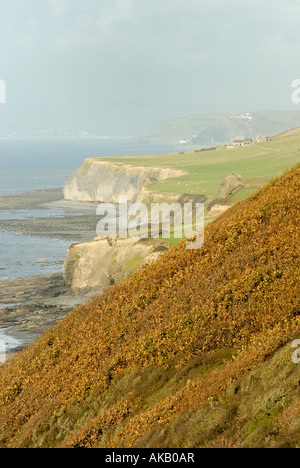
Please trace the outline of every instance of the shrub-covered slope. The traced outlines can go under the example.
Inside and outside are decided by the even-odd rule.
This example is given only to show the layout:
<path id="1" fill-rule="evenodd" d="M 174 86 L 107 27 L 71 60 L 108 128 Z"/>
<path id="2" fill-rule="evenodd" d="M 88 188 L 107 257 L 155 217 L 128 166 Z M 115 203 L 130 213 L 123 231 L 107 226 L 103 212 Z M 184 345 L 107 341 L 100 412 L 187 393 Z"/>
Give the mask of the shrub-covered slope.
<path id="1" fill-rule="evenodd" d="M 161 446 L 170 447 L 225 446 L 298 446 L 300 439 L 299 365 L 292 363 L 291 342 L 299 336 L 300 294 L 299 242 L 300 208 L 300 169 L 298 165 L 245 201 L 238 204 L 208 226 L 205 233 L 205 246 L 200 250 L 188 251 L 183 243 L 166 253 L 154 264 L 146 267 L 118 287 L 114 286 L 88 304 L 72 311 L 66 319 L 47 332 L 33 345 L 20 354 L 11 364 L 0 369 L 0 445 L 4 447 L 104 447 Z"/>

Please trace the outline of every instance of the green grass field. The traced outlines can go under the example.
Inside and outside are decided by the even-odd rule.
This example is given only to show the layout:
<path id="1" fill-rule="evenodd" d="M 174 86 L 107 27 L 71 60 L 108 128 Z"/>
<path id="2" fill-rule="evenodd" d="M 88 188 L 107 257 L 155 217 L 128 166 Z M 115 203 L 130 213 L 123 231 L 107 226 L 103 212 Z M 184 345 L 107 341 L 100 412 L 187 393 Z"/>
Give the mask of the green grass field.
<path id="1" fill-rule="evenodd" d="M 106 159 L 110 161 L 137 166 L 144 166 L 169 167 L 187 171 L 188 174 L 179 178 L 169 179 L 165 181 L 153 183 L 148 189 L 165 194 L 171 193 L 180 195 L 185 193 L 194 194 L 204 194 L 209 198 L 214 197 L 222 181 L 227 176 L 231 174 L 238 174 L 242 176 L 246 184 L 246 188 L 232 197 L 229 201 L 233 204 L 246 198 L 263 186 L 271 179 L 281 174 L 285 170 L 293 166 L 300 161 L 300 127 L 272 138 L 272 140 L 263 144 L 257 144 L 250 147 L 233 149 L 228 149 L 219 146 L 216 151 L 206 151 L 200 152 L 190 151 L 183 153 L 156 155 L 122 156 Z"/>
<path id="2" fill-rule="evenodd" d="M 189 151 L 182 153 L 177 153 L 157 155 L 133 155 L 105 158 L 107 161 L 139 167 L 168 167 L 186 171 L 187 175 L 151 184 L 148 188 L 151 191 L 165 194 L 168 201 L 168 194 L 184 195 L 182 194 L 205 195 L 210 201 L 214 198 L 223 180 L 230 174 L 239 174 L 244 178 L 245 188 L 231 196 L 227 201 L 231 206 L 247 198 L 268 183 L 271 179 L 280 175 L 286 170 L 300 162 L 300 127 L 273 137 L 270 141 L 262 144 L 255 144 L 249 147 L 231 149 L 221 146 L 214 151 Z M 179 243 L 179 239 L 175 239 L 171 230 L 171 238 L 160 238 L 170 243 L 171 248 Z M 212 221 L 215 217 L 206 212 L 205 225 Z"/>

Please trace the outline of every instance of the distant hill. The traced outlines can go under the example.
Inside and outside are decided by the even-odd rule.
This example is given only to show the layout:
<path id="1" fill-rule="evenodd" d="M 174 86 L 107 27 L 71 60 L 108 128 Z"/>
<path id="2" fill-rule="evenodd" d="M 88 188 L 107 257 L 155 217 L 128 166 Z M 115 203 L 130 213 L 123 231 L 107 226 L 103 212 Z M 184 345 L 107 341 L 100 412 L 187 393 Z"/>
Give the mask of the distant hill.
<path id="1" fill-rule="evenodd" d="M 222 145 L 230 142 L 235 139 L 240 139 L 249 138 L 256 139 L 259 134 L 263 134 L 267 136 L 271 136 L 300 126 L 300 111 L 264 111 L 248 114 L 236 114 L 232 115 L 218 114 L 204 114 L 173 118 L 170 118 L 156 125 L 144 133 L 134 137 L 134 141 L 147 142 L 151 143 L 156 142 L 177 144 L 180 142 L 193 145 L 208 146 L 212 144 L 217 145 Z"/>
<path id="2" fill-rule="evenodd" d="M 214 113 L 215 114 L 204 114 L 179 117 L 171 117 L 159 123 L 144 133 L 134 136 L 132 140 L 139 142 L 146 142 L 153 143 L 157 142 L 164 143 L 177 143 L 181 140 L 190 141 L 197 136 L 200 132 L 204 131 L 212 125 L 219 119 L 222 117 L 226 117 L 226 115 Z"/>
<path id="3" fill-rule="evenodd" d="M 2 367 L 0 373 L 0 447 L 189 447 L 300 447 L 300 400 L 299 395 L 300 365 L 292 361 L 292 341 L 299 336 L 300 314 L 300 242 L 300 169 L 298 165 L 222 215 L 206 227 L 204 248 L 193 251 L 186 250 L 184 242 L 160 257 L 155 264 L 149 265 L 119 286 L 112 287 L 86 305 L 80 306 L 23 352 L 8 366 Z"/>

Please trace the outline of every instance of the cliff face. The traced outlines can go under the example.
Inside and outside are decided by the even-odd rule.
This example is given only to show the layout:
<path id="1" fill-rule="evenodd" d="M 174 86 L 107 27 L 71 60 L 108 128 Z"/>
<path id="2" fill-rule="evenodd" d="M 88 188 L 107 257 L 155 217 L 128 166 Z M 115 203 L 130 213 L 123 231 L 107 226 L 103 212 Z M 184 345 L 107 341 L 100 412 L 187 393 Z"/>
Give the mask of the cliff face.
<path id="1" fill-rule="evenodd" d="M 68 200 L 79 201 L 88 201 L 114 203 L 118 203 L 120 195 L 127 195 L 129 201 L 142 200 L 146 187 L 152 182 L 165 179 L 183 176 L 185 172 L 167 168 L 141 167 L 135 167 L 118 164 L 90 158 L 85 160 L 82 166 L 71 176 L 67 180 L 64 187 L 64 198 Z"/>
<path id="2" fill-rule="evenodd" d="M 90 242 L 75 244 L 69 248 L 63 270 L 64 280 L 66 284 L 74 289 L 91 288 L 99 288 L 103 290 L 113 284 L 118 284 L 135 272 L 145 263 L 150 263 L 156 260 L 162 252 L 168 250 L 169 244 L 160 240 L 150 239 L 101 239 Z"/>

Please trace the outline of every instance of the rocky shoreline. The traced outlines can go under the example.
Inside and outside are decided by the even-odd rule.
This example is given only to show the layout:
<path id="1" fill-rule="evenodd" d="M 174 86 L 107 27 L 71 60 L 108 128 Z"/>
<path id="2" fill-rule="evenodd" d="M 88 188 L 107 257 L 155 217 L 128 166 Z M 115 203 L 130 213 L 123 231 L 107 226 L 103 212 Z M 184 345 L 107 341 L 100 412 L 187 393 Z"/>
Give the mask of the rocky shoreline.
<path id="1" fill-rule="evenodd" d="M 34 341 L 47 329 L 53 326 L 61 320 L 75 307 L 80 304 L 85 303 L 98 291 L 88 290 L 81 290 L 77 292 L 65 286 L 61 272 L 56 274 L 39 275 L 15 279 L 11 279 L 0 282 L 0 341 L 9 343 L 13 341 L 15 347 L 6 349 L 6 358 L 7 362 L 13 357 L 15 353 Z M 5 220 L 0 221 L 0 230 L 20 233 L 34 236 L 68 240 L 72 242 L 83 242 L 93 240 L 95 234 L 97 221 L 95 204 L 81 204 L 64 201 L 62 189 L 53 189 L 24 194 L 19 194 L 0 197 L 0 210 L 46 210 L 51 208 L 60 209 L 62 213 L 59 217 Z"/>
<path id="2" fill-rule="evenodd" d="M 96 233 L 96 227 L 98 219 L 96 215 L 96 211 L 97 203 L 79 203 L 69 202 L 63 199 L 63 193 L 62 189 L 51 189 L 25 194 L 20 194 L 0 197 L 0 210 L 46 210 L 53 209 L 62 213 L 54 217 L 39 217 L 32 219 L 12 219 L 0 221 L 0 230 L 19 233 L 27 235 L 65 240 L 69 240 L 72 242 L 83 242 L 93 240 Z"/>
<path id="3" fill-rule="evenodd" d="M 64 285 L 62 274 L 54 274 L 50 275 L 42 275 L 16 279 L 8 280 L 0 282 L 0 303 L 7 305 L 0 307 L 0 338 L 4 341 L 12 339 L 20 344 L 12 349 L 7 349 L 6 356 L 7 360 L 11 359 L 17 351 L 21 350 L 27 345 L 33 343 L 44 331 L 53 326 L 61 320 L 74 308 L 80 304 L 86 303 L 96 291 L 88 290 L 76 292 Z"/>
<path id="4" fill-rule="evenodd" d="M 39 209 L 43 208 L 45 204 L 48 204 L 63 199 L 63 189 L 57 188 L 59 189 L 53 189 L 41 190 L 32 192 L 8 195 L 0 196 L 0 210 L 18 210 Z"/>

